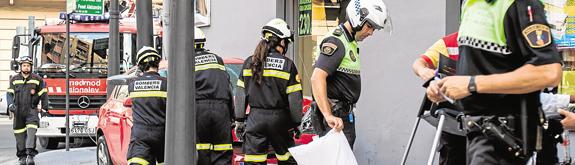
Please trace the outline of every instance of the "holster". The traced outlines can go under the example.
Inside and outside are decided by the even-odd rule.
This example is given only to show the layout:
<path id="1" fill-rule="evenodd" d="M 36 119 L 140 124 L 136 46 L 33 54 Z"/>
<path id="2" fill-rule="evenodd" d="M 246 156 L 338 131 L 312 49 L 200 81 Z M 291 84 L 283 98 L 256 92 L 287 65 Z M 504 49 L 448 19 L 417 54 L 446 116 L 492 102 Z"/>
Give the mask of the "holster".
<path id="1" fill-rule="evenodd" d="M 523 151 L 524 149 L 522 140 L 513 133 L 516 132 L 516 123 L 519 123 L 515 116 L 510 115 L 508 116 L 467 116 L 463 117 L 463 127 L 467 133 L 482 133 L 484 136 L 491 137 L 501 142 L 506 145 L 507 150 L 516 156 L 522 158 L 526 158 L 530 155 L 525 155 Z"/>

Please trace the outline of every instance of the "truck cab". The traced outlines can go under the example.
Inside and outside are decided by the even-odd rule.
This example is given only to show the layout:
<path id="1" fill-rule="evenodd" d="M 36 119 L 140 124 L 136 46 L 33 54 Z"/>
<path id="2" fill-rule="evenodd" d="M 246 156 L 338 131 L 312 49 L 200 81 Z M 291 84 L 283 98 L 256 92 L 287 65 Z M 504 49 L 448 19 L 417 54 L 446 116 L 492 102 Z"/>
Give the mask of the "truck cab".
<path id="1" fill-rule="evenodd" d="M 83 138 L 90 138 L 95 142 L 96 128 L 98 121 L 98 111 L 107 99 L 107 78 L 109 25 L 107 16 L 72 15 L 70 27 L 70 44 L 69 55 L 70 59 L 69 84 L 70 98 L 69 96 L 70 132 L 71 142 L 76 139 Z M 37 135 L 43 148 L 54 149 L 58 147 L 59 142 L 64 141 L 66 134 L 66 63 L 68 59 L 65 54 L 66 27 L 64 21 L 58 24 L 37 27 L 34 34 L 30 36 L 31 40 L 24 44 L 31 50 L 34 61 L 34 72 L 42 77 L 48 90 L 49 110 L 41 116 Z M 136 55 L 136 25 L 120 23 L 120 55 L 122 60 L 120 68 L 121 72 L 131 67 Z M 15 36 L 14 41 L 13 52 L 18 52 L 20 48 L 20 36 Z M 13 70 L 17 71 L 18 69 L 15 61 L 12 61 Z M 65 14 L 61 13 L 60 18 L 65 18 Z M 17 58 L 16 53 L 12 57 Z"/>

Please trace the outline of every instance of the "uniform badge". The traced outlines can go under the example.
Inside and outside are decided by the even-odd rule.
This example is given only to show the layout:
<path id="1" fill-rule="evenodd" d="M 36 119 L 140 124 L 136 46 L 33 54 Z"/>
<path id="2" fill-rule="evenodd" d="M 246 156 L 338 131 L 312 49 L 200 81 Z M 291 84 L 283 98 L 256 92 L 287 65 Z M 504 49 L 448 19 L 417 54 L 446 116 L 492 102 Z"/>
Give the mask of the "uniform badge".
<path id="1" fill-rule="evenodd" d="M 354 51 L 349 51 L 349 55 L 351 60 L 354 62 L 356 62 L 357 59 L 356 58 L 354 53 L 352 52 Z"/>
<path id="2" fill-rule="evenodd" d="M 523 35 L 529 44 L 531 48 L 541 48 L 546 46 L 550 44 L 552 39 L 551 36 L 550 30 L 548 26 L 541 24 L 533 24 L 524 29 L 522 32 Z"/>
<path id="3" fill-rule="evenodd" d="M 335 29 L 333 33 L 335 36 L 341 36 L 343 33 L 344 32 L 340 29 Z"/>
<path id="4" fill-rule="evenodd" d="M 329 56 L 333 55 L 333 53 L 337 50 L 337 46 L 335 44 L 331 43 L 323 43 L 321 47 L 321 53 Z"/>

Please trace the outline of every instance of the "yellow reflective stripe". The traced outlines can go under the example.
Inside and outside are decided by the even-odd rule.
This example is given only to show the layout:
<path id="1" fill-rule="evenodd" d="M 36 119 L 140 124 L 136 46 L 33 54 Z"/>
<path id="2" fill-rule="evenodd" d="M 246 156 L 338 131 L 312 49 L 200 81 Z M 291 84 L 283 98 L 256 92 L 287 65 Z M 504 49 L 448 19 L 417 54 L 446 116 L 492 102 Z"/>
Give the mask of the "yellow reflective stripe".
<path id="1" fill-rule="evenodd" d="M 143 165 L 148 165 L 149 163 L 148 161 L 142 158 L 138 157 L 134 157 L 128 160 L 128 164 L 133 163 L 137 163 Z"/>
<path id="2" fill-rule="evenodd" d="M 239 87 L 245 88 L 244 82 L 242 80 L 238 80 L 236 85 Z"/>
<path id="3" fill-rule="evenodd" d="M 38 91 L 38 96 L 43 96 L 41 95 L 47 92 L 47 90 L 48 89 L 44 88 L 39 92 Z"/>
<path id="4" fill-rule="evenodd" d="M 250 69 L 244 69 L 243 72 L 243 76 L 252 76 L 252 70 Z"/>
<path id="5" fill-rule="evenodd" d="M 34 84 L 38 85 L 41 83 L 37 80 L 30 80 L 25 83 L 30 84 Z"/>
<path id="6" fill-rule="evenodd" d="M 303 90 L 302 89 L 302 88 L 301 84 L 294 84 L 296 85 L 289 86 L 287 87 L 286 92 L 288 94 L 299 91 Z"/>
<path id="7" fill-rule="evenodd" d="M 288 152 L 282 155 L 276 154 L 276 158 L 280 161 L 286 161 L 290 158 L 291 154 L 292 153 Z"/>
<path id="8" fill-rule="evenodd" d="M 14 93 L 14 89 L 7 89 L 7 92 L 10 93 Z"/>
<path id="9" fill-rule="evenodd" d="M 211 69 L 218 69 L 226 71 L 224 70 L 226 70 L 224 65 L 218 64 L 203 64 L 205 65 L 201 65 L 195 66 L 195 71 L 199 71 Z"/>
<path id="10" fill-rule="evenodd" d="M 36 129 L 39 127 L 37 125 L 33 124 L 28 124 L 27 123 L 26 128 L 32 128 Z"/>
<path id="11" fill-rule="evenodd" d="M 275 70 L 264 70 L 263 72 L 263 76 L 266 77 L 274 77 L 283 79 L 288 80 L 289 80 L 290 74 L 291 73 Z"/>
<path id="12" fill-rule="evenodd" d="M 167 98 L 167 92 L 163 91 L 146 91 L 142 92 L 131 92 L 129 96 L 131 98 L 139 98 L 154 97 L 158 97 Z"/>
<path id="13" fill-rule="evenodd" d="M 14 129 L 14 133 L 16 134 L 25 132 L 27 129 L 25 126 L 24 128 L 20 129 Z"/>
<path id="14" fill-rule="evenodd" d="M 164 165 L 164 162 L 161 162 L 156 165 Z"/>
<path id="15" fill-rule="evenodd" d="M 198 143 L 200 144 L 196 144 L 196 149 L 199 150 L 211 150 L 212 148 L 212 144 L 208 143 Z"/>
<path id="16" fill-rule="evenodd" d="M 24 81 L 22 80 L 14 80 L 12 83 L 13 85 L 24 84 Z"/>
<path id="17" fill-rule="evenodd" d="M 216 151 L 223 151 L 232 150 L 233 148 L 232 149 L 232 144 L 217 144 L 213 146 L 213 150 Z"/>
<path id="18" fill-rule="evenodd" d="M 246 154 L 244 160 L 246 162 L 266 162 L 267 158 L 267 155 L 266 154 L 262 155 L 250 155 Z"/>

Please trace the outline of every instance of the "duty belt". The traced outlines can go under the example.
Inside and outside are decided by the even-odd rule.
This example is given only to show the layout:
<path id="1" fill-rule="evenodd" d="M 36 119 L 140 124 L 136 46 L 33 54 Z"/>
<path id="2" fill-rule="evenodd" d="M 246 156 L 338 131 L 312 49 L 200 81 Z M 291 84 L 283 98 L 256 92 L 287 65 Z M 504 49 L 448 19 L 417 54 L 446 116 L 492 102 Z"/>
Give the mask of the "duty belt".
<path id="1" fill-rule="evenodd" d="M 467 116 L 463 117 L 463 127 L 468 134 L 477 133 L 481 133 L 488 137 L 492 137 L 506 145 L 508 151 L 518 157 L 528 157 L 525 155 L 523 153 L 524 148 L 522 146 L 523 142 L 517 137 L 512 133 L 515 132 L 515 128 L 517 121 L 514 116 L 510 115 L 508 116 Z"/>
<path id="2" fill-rule="evenodd" d="M 332 109 L 332 112 L 334 116 L 339 117 L 345 120 L 346 119 L 350 121 L 352 124 L 354 121 L 354 112 L 356 105 L 357 104 L 345 101 L 342 101 L 334 99 L 329 99 Z"/>

